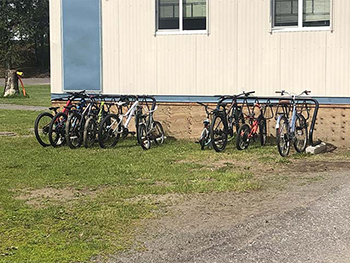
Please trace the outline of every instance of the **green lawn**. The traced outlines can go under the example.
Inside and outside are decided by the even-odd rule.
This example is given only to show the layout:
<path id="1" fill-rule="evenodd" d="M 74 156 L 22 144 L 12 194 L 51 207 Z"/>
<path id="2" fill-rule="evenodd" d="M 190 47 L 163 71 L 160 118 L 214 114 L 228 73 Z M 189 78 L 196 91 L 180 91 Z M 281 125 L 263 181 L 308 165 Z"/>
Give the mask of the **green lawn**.
<path id="1" fill-rule="evenodd" d="M 26 91 L 29 96 L 27 97 L 17 96 L 9 98 L 0 97 L 0 104 L 11 104 L 37 106 L 45 106 L 49 107 L 51 104 L 50 96 L 51 96 L 50 86 L 48 85 L 42 85 L 38 86 L 26 86 Z"/>
<path id="2" fill-rule="evenodd" d="M 238 193 L 245 191 L 256 191 L 266 186 L 266 169 L 272 167 L 278 173 L 287 163 L 297 160 L 293 158 L 285 159 L 280 158 L 275 146 L 269 146 L 264 148 L 254 147 L 242 152 L 233 149 L 232 141 L 224 153 L 218 154 L 213 151 L 200 151 L 199 146 L 191 142 L 170 140 L 164 145 L 144 151 L 136 143 L 136 139 L 128 139 L 117 145 L 114 149 L 104 150 L 97 148 L 72 150 L 66 147 L 57 149 L 40 147 L 30 129 L 38 113 L 0 110 L 0 127 L 2 131 L 13 131 L 25 136 L 10 138 L 0 137 L 0 220 L 0 262 L 85 262 L 97 255 L 106 255 L 127 249 L 133 244 L 135 235 L 143 219 L 157 217 L 163 204 L 160 197 L 180 194 L 233 191 Z M 45 195 L 45 190 L 57 193 L 50 196 Z M 302 156 L 306 159 L 315 159 L 315 157 Z"/>

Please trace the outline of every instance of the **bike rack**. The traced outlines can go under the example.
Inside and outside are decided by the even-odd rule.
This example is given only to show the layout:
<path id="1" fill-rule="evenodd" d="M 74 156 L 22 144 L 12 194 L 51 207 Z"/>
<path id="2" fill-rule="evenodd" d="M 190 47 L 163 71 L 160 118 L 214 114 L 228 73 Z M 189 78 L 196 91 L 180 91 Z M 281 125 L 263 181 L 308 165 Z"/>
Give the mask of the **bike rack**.
<path id="1" fill-rule="evenodd" d="M 310 126 L 309 133 L 309 144 L 313 146 L 317 145 L 320 143 L 318 142 L 314 142 L 313 135 L 316 123 L 318 113 L 319 109 L 319 103 L 316 99 L 312 98 L 307 98 L 301 97 L 296 99 L 297 104 L 300 108 L 300 112 L 304 111 L 304 109 L 307 113 L 306 119 L 307 121 L 310 117 L 310 109 L 307 105 L 311 104 L 314 106 L 314 110 Z M 247 97 L 240 97 L 236 98 L 238 104 L 243 104 L 244 100 L 249 101 L 247 105 L 252 106 L 254 106 L 255 102 L 258 101 L 262 104 L 269 105 L 267 106 L 272 107 L 276 108 L 274 115 L 277 116 L 278 114 L 278 110 L 280 105 L 279 101 L 283 100 L 287 100 L 291 101 L 292 97 L 288 96 L 272 97 L 256 97 L 251 96 Z M 288 105 L 289 108 L 292 105 Z"/>

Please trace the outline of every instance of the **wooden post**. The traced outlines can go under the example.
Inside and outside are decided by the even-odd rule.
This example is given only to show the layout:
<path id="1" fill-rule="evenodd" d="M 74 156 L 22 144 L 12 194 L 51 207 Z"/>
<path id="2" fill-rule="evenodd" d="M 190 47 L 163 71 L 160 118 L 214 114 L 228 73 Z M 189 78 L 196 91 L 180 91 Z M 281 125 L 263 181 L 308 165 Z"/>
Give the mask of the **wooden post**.
<path id="1" fill-rule="evenodd" d="M 4 97 L 12 96 L 15 95 L 19 94 L 17 70 L 8 70 L 6 71 L 5 80 Z"/>

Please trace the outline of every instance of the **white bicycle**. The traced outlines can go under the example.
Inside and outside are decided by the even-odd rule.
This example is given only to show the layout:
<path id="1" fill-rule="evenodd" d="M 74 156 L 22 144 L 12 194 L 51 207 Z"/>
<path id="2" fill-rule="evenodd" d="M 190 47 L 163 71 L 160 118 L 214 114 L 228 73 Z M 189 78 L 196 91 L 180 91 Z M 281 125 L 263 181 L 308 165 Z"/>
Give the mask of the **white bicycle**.
<path id="1" fill-rule="evenodd" d="M 103 148 L 110 148 L 115 146 L 119 142 L 120 137 L 125 138 L 130 134 L 135 134 L 135 132 L 129 132 L 129 125 L 133 117 L 135 116 L 135 121 L 136 131 L 138 131 L 139 118 L 141 117 L 142 113 L 142 107 L 139 100 L 137 96 L 122 96 L 119 101 L 115 102 L 118 109 L 118 114 L 109 114 L 101 121 L 98 133 L 98 137 L 99 145 Z M 124 115 L 122 109 L 130 104 L 130 99 L 134 100 L 131 106 Z"/>
<path id="2" fill-rule="evenodd" d="M 160 122 L 154 120 L 154 118 L 153 113 L 157 110 L 157 106 L 155 104 L 155 99 L 153 99 L 153 105 L 151 109 L 150 109 L 147 104 L 148 111 L 143 114 L 142 114 L 137 118 L 139 123 L 137 131 L 138 142 L 144 150 L 146 150 L 150 149 L 152 142 L 153 142 L 157 145 L 163 144 L 166 138 L 164 132 L 163 128 Z"/>

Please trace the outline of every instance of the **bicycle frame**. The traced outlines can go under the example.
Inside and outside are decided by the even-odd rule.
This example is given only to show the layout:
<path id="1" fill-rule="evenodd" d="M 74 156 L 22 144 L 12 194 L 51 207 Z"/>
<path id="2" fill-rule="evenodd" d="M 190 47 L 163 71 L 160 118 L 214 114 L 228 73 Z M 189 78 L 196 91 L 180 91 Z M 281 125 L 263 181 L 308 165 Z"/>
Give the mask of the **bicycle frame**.
<path id="1" fill-rule="evenodd" d="M 122 114 L 117 117 L 119 117 L 118 124 L 114 130 L 112 131 L 115 133 L 119 126 L 122 124 L 122 126 L 124 129 L 128 129 L 128 127 L 130 123 L 132 118 L 135 114 L 136 110 L 137 112 L 137 107 L 139 106 L 139 102 L 140 101 L 136 100 L 127 112 L 126 114 Z M 124 123 L 123 125 L 122 123 L 125 117 L 126 119 L 125 125 Z M 122 107 L 124 103 L 123 103 L 118 106 L 121 107 Z M 111 124 L 112 127 L 116 122 L 116 121 Z M 118 133 L 122 133 L 124 131 L 122 131 Z"/>
<path id="2" fill-rule="evenodd" d="M 294 133 L 295 131 L 296 122 L 297 116 L 297 104 L 296 102 L 298 97 L 305 93 L 304 92 L 299 95 L 290 94 L 284 91 L 283 90 L 283 94 L 286 93 L 292 97 L 292 108 L 291 113 L 292 113 L 291 117 L 287 115 L 290 115 L 286 112 L 283 113 L 278 115 L 277 121 L 276 124 L 276 129 L 280 129 L 279 124 L 282 117 L 282 116 L 286 116 L 288 121 L 288 133 Z"/>

